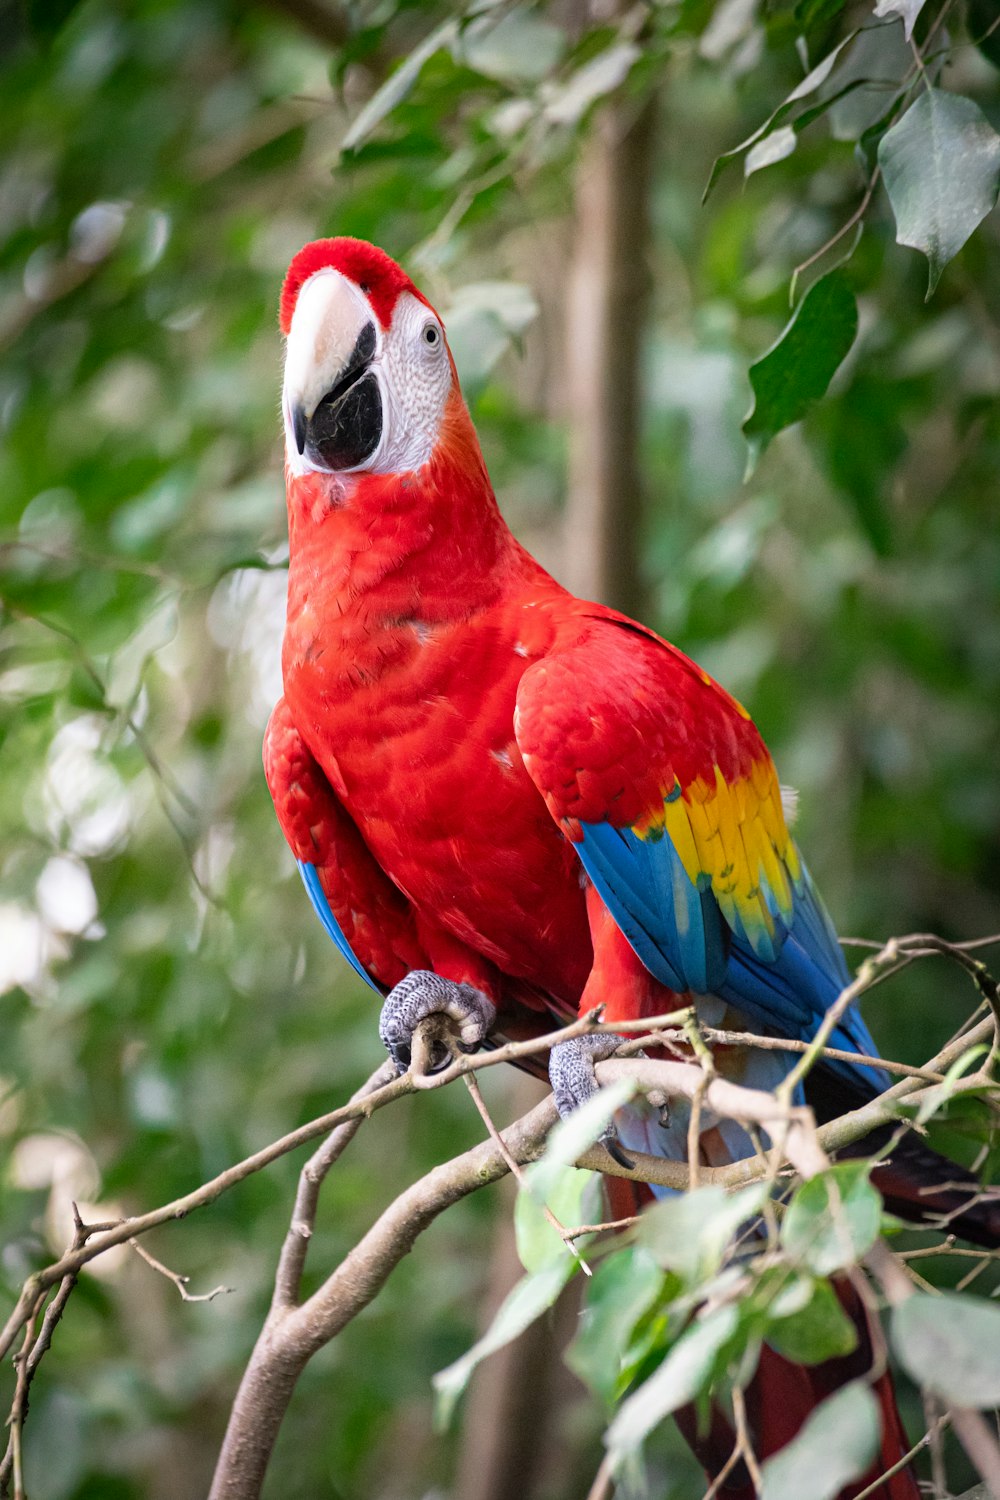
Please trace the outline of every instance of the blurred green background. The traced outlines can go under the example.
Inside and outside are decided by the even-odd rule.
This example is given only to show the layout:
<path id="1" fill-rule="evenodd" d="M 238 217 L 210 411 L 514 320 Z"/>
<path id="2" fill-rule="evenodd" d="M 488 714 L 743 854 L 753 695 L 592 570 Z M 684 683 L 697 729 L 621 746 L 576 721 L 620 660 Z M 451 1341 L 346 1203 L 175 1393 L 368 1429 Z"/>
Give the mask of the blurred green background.
<path id="1" fill-rule="evenodd" d="M 66 1242 L 72 1198 L 108 1213 L 152 1208 L 344 1098 L 379 1061 L 375 1006 L 314 922 L 273 815 L 260 767 L 261 733 L 278 692 L 286 547 L 280 462 L 278 288 L 290 255 L 317 234 L 356 233 L 399 257 L 443 312 L 500 501 L 516 531 L 565 582 L 576 580 L 564 539 L 580 540 L 570 473 L 580 432 L 567 366 L 578 334 L 566 287 L 591 234 L 586 183 L 632 130 L 645 131 L 644 168 L 622 182 L 636 225 L 612 274 L 637 290 L 624 344 L 635 353 L 637 443 L 621 496 L 637 527 L 620 541 L 630 603 L 747 703 L 802 804 L 798 835 L 842 933 L 877 938 L 923 928 L 966 939 L 1000 927 L 1000 526 L 1000 263 L 994 214 L 950 267 L 928 305 L 923 257 L 895 245 L 891 208 L 876 191 L 850 268 L 862 331 L 824 403 L 774 442 L 745 486 L 747 369 L 786 323 L 790 275 L 856 208 L 871 168 L 862 136 L 912 62 L 898 19 L 861 34 L 836 81 L 869 77 L 801 134 L 793 155 L 744 181 L 738 162 L 701 207 L 712 160 L 759 125 L 803 76 L 802 33 L 812 62 L 872 16 L 866 4 L 514 5 L 486 6 L 459 29 L 457 8 L 432 3 L 197 0 L 6 0 L 0 7 L 0 1084 L 2 1279 L 5 1297 Z M 31 1500 L 203 1494 L 237 1379 L 263 1316 L 299 1161 L 282 1162 L 147 1244 L 200 1291 L 224 1281 L 232 1294 L 191 1307 L 133 1255 L 85 1274 L 34 1389 L 26 1437 Z M 280 1441 L 269 1494 L 395 1500 L 452 1494 L 468 1433 L 433 1434 L 429 1376 L 467 1347 L 482 1319 L 506 1199 L 496 1190 L 458 1206 L 424 1238 L 378 1300 L 306 1373 Z M 466 1093 L 456 1088 L 395 1106 L 366 1127 L 329 1180 L 309 1266 L 318 1276 L 416 1174 L 482 1135 Z M 920 1063 L 967 1013 L 972 990 L 932 961 L 874 992 L 865 1010 L 882 1048 Z M 519 1494 L 561 1500 L 582 1495 L 600 1457 L 600 1415 L 567 1377 L 546 1369 L 534 1413 L 551 1412 L 551 1451 Z M 1000 36 L 970 44 L 990 27 L 992 4 L 927 4 L 917 38 L 947 10 L 945 86 L 969 95 L 1000 128 Z M 655 1493 L 700 1494 L 688 1464 L 677 1459 Z M 488 1078 L 497 1114 L 524 1106 L 512 1078 Z"/>

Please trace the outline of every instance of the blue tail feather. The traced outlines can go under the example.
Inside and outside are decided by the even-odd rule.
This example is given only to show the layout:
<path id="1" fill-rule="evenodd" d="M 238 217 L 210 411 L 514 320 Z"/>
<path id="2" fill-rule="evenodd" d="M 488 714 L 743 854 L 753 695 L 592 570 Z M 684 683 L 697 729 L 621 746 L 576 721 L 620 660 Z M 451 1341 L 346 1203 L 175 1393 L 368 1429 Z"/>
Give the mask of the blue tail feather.
<path id="1" fill-rule="evenodd" d="M 316 867 L 310 863 L 296 860 L 297 866 L 314 909 L 326 931 L 340 952 L 358 975 L 379 994 L 383 994 L 382 990 L 356 957 L 334 916 L 321 885 Z"/>

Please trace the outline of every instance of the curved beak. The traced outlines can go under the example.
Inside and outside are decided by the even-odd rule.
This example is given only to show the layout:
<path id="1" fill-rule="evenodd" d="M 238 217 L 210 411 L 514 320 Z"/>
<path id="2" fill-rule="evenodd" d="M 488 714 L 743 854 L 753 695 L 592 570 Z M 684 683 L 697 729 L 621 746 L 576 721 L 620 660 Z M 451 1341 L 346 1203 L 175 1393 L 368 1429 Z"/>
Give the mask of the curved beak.
<path id="1" fill-rule="evenodd" d="M 371 367 L 377 347 L 377 332 L 371 309 L 359 288 L 338 272 L 331 270 L 318 273 L 300 290 L 287 342 L 284 385 L 286 421 L 298 455 L 305 458 L 311 466 L 333 472 L 356 468 L 376 451 L 382 436 L 382 400 L 378 380 Z"/>

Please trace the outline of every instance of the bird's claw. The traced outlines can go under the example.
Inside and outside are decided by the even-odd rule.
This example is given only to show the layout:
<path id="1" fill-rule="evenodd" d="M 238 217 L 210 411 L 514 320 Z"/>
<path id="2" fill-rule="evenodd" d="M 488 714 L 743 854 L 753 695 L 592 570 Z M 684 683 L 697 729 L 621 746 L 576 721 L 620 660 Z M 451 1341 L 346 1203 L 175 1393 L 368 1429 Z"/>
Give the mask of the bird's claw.
<path id="1" fill-rule="evenodd" d="M 421 1022 L 433 1015 L 441 1015 L 451 1022 L 458 1034 L 457 1046 L 464 1052 L 474 1052 L 485 1038 L 496 1016 L 495 1007 L 488 997 L 471 984 L 452 981 L 430 971 L 414 970 L 395 986 L 384 1002 L 379 1020 L 379 1035 L 400 1074 L 407 1072 L 411 1064 L 413 1035 Z M 439 1071 L 450 1062 L 450 1050 L 440 1041 L 433 1050 L 431 1072 Z"/>
<path id="2" fill-rule="evenodd" d="M 616 1033 L 597 1033 L 572 1038 L 553 1047 L 550 1052 L 549 1079 L 557 1109 L 561 1118 L 565 1118 L 600 1090 L 595 1073 L 595 1064 L 612 1056 L 626 1038 Z M 627 1170 L 632 1170 L 634 1165 L 621 1148 L 616 1128 L 612 1120 L 599 1139 L 614 1161 Z"/>

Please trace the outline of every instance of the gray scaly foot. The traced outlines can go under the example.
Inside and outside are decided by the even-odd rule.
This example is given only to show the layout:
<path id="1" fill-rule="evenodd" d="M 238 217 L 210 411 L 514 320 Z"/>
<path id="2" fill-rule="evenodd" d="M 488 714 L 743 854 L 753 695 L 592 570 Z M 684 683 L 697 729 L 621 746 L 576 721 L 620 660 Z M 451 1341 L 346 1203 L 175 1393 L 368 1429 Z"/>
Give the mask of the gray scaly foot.
<path id="1" fill-rule="evenodd" d="M 626 1039 L 622 1034 L 602 1033 L 572 1038 L 553 1047 L 550 1052 L 549 1079 L 560 1118 L 565 1118 L 599 1090 L 594 1063 L 608 1059 Z M 600 1141 L 614 1160 L 628 1170 L 635 1165 L 622 1151 L 614 1123 L 610 1122 Z"/>
<path id="2" fill-rule="evenodd" d="M 489 998 L 471 984 L 451 981 L 430 971 L 414 970 L 398 983 L 384 1001 L 379 1023 L 380 1038 L 400 1073 L 405 1073 L 410 1066 L 413 1034 L 421 1021 L 434 1014 L 442 1014 L 455 1023 L 459 1033 L 459 1045 L 462 1051 L 473 1052 L 481 1045 L 494 1021 L 496 1010 Z M 435 1071 L 448 1064 L 448 1054 L 442 1045 L 440 1059 L 435 1055 Z"/>

